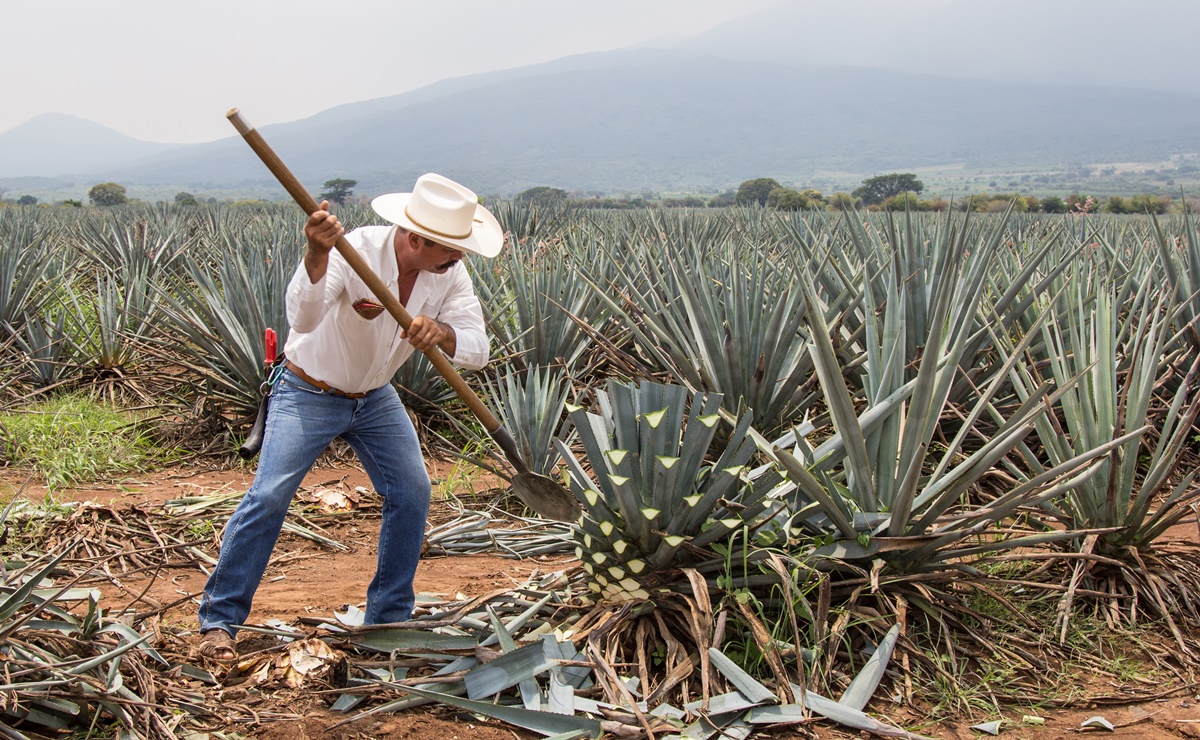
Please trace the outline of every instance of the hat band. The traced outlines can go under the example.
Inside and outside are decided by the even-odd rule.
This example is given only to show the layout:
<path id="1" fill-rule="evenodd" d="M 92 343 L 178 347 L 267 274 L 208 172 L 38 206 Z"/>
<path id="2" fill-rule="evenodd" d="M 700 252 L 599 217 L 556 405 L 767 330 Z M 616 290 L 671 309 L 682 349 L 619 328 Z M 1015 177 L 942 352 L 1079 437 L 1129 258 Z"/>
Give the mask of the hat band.
<path id="1" fill-rule="evenodd" d="M 473 227 L 469 227 L 469 231 L 461 235 L 454 235 L 442 232 L 424 225 L 412 216 L 406 204 L 404 211 L 407 218 L 416 226 L 428 232 L 443 238 L 458 240 L 466 239 L 471 236 Z"/>

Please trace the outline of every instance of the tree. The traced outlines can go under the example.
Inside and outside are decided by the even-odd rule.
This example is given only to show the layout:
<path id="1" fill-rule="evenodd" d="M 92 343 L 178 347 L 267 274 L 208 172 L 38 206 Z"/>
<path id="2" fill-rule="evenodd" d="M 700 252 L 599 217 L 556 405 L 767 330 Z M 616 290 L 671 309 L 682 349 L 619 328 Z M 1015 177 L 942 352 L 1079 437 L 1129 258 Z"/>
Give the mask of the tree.
<path id="1" fill-rule="evenodd" d="M 1137 213 L 1142 214 L 1146 213 L 1163 214 L 1167 212 L 1173 200 L 1169 196 L 1159 195 L 1143 194 L 1132 196 L 1129 201 L 1128 208 L 1128 213 Z"/>
<path id="2" fill-rule="evenodd" d="M 711 199 L 707 205 L 711 208 L 725 208 L 734 205 L 736 196 L 734 191 L 730 190 L 720 194 Z"/>
<path id="3" fill-rule="evenodd" d="M 1065 200 L 1065 207 L 1071 212 L 1085 215 L 1094 212 L 1097 206 L 1094 196 L 1077 193 L 1071 193 Z"/>
<path id="4" fill-rule="evenodd" d="M 198 203 L 194 195 L 187 192 L 180 192 L 175 195 L 174 199 L 175 205 L 186 206 L 196 206 Z"/>
<path id="5" fill-rule="evenodd" d="M 813 188 L 808 188 L 803 190 L 799 191 L 801 195 L 805 197 L 810 203 L 810 207 L 823 207 L 826 203 L 826 198 L 820 191 Z"/>
<path id="6" fill-rule="evenodd" d="M 89 191 L 88 196 L 89 200 L 93 205 L 100 206 L 113 206 L 126 204 L 128 201 L 125 187 L 115 182 L 108 182 L 95 185 Z"/>
<path id="7" fill-rule="evenodd" d="M 909 191 L 903 191 L 886 199 L 882 202 L 882 209 L 890 211 L 909 211 L 914 212 L 928 210 L 923 201 L 920 201 L 915 192 Z"/>
<path id="8" fill-rule="evenodd" d="M 804 194 L 789 188 L 780 187 L 774 189 L 769 193 L 766 205 L 769 207 L 787 211 L 804 210 L 811 207 L 811 201 Z"/>
<path id="9" fill-rule="evenodd" d="M 341 205 L 351 196 L 353 189 L 357 184 L 357 180 L 340 178 L 327 180 L 323 185 L 324 190 L 318 195 L 318 200 L 326 200 L 336 204 Z"/>
<path id="10" fill-rule="evenodd" d="M 905 192 L 920 193 L 925 189 L 923 183 L 917 179 L 915 174 L 907 173 L 891 173 L 862 180 L 861 186 L 853 191 L 853 195 L 867 205 L 879 204 L 888 199 Z"/>
<path id="11" fill-rule="evenodd" d="M 1042 199 L 1040 204 L 1040 208 L 1043 212 L 1051 214 L 1058 214 L 1067 212 L 1067 205 L 1062 199 L 1056 196 L 1049 196 Z"/>
<path id="12" fill-rule="evenodd" d="M 1123 197 L 1113 195 L 1109 197 L 1102 208 L 1105 212 L 1113 214 L 1121 214 L 1129 212 L 1128 207 Z"/>
<path id="13" fill-rule="evenodd" d="M 759 178 L 742 182 L 738 189 L 734 199 L 735 205 L 746 205 L 757 204 L 764 207 L 767 203 L 771 191 L 782 187 L 780 183 L 772 178 Z"/>
<path id="14" fill-rule="evenodd" d="M 18 205 L 25 206 L 29 206 L 36 205 L 38 201 L 36 197 L 29 195 L 22 195 L 18 200 Z"/>
<path id="15" fill-rule="evenodd" d="M 548 186 L 536 186 L 518 193 L 513 200 L 520 202 L 527 202 L 544 205 L 559 202 L 567 198 L 567 192 L 561 189 Z"/>
<path id="16" fill-rule="evenodd" d="M 828 197 L 828 206 L 831 210 L 840 211 L 854 210 L 856 203 L 856 198 L 849 193 L 839 191 Z"/>

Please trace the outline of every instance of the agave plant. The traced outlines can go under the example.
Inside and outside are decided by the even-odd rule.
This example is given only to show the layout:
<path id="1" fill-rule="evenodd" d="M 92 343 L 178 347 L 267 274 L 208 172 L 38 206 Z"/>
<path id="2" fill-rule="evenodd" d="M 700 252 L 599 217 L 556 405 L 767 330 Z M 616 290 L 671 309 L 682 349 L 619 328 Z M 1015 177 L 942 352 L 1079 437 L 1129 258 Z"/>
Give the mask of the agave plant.
<path id="1" fill-rule="evenodd" d="M 863 382 L 867 402 L 860 414 L 835 352 L 825 306 L 809 281 L 801 283 L 811 329 L 813 361 L 836 434 L 813 447 L 807 440 L 815 426 L 807 423 L 779 440 L 774 451 L 796 483 L 809 515 L 795 519 L 796 528 L 827 541 L 816 553 L 850 561 L 882 558 L 894 571 L 909 572 L 942 567 L 969 554 L 1016 546 L 1002 538 L 986 546 L 968 545 L 963 541 L 995 528 L 1018 508 L 1057 495 L 1091 472 L 1095 459 L 1112 449 L 1104 447 L 1064 459 L 1040 475 L 1028 476 L 983 507 L 963 507 L 964 497 L 1033 430 L 1051 385 L 1039 384 L 1009 418 L 997 418 L 994 429 L 985 434 L 981 422 L 993 423 L 994 401 L 1005 388 L 1016 357 L 1001 365 L 978 368 L 977 396 L 959 412 L 962 421 L 953 438 L 936 447 L 932 444 L 972 334 L 962 328 L 975 324 L 986 284 L 964 278 L 967 261 L 990 260 L 987 241 L 968 245 L 962 231 L 953 247 L 941 249 L 933 272 L 938 278 L 929 295 L 925 337 L 918 358 L 906 356 L 909 277 L 899 259 L 883 269 L 885 294 L 865 286 Z M 1032 537 L 1063 538 L 1062 532 Z"/>
<path id="2" fill-rule="evenodd" d="M 1193 398 L 1194 370 L 1184 376 L 1164 416 L 1156 419 L 1150 415 L 1157 385 L 1163 376 L 1159 371 L 1172 330 L 1166 315 L 1166 300 L 1145 289 L 1126 313 L 1117 305 L 1113 289 L 1100 292 L 1090 310 L 1077 305 L 1067 314 L 1054 313 L 1042 330 L 1050 351 L 1046 368 L 1057 382 L 1079 375 L 1083 380 L 1061 399 L 1058 416 L 1041 419 L 1037 427 L 1040 445 L 1051 464 L 1152 424 L 1159 429 L 1158 441 L 1145 458 L 1139 456 L 1142 440 L 1134 438 L 1123 444 L 1110 460 L 1105 460 L 1100 474 L 1058 501 L 1047 501 L 1042 507 L 1069 529 L 1116 529 L 1101 535 L 1102 553 L 1127 546 L 1144 547 L 1185 514 L 1186 508 L 1181 507 L 1194 472 L 1172 487 L 1170 479 L 1200 407 L 1200 398 Z M 1031 384 L 1039 382 L 1035 368 L 1018 363 L 1013 381 L 1019 393 L 1026 393 Z M 1165 488 L 1173 488 L 1151 517 L 1149 509 Z M 1024 457 L 1024 461 L 1039 472 L 1043 467 L 1039 459 Z"/>
<path id="3" fill-rule="evenodd" d="M 560 456 L 553 441 L 564 439 L 567 433 L 563 426 L 563 415 L 572 391 L 563 368 L 545 368 L 535 367 L 524 373 L 513 372 L 498 378 L 494 384 L 490 384 L 490 394 L 496 401 L 502 423 L 514 436 L 522 459 L 531 471 L 540 475 L 554 476 Z"/>
<path id="4" fill-rule="evenodd" d="M 52 292 L 46 289 L 47 283 L 55 278 L 59 271 L 60 261 L 54 253 L 53 228 L 40 220 L 29 209 L 0 209 L 0 328 L 8 337 L 18 333 L 30 317 L 37 316 L 42 308 L 52 296 Z"/>
<path id="5" fill-rule="evenodd" d="M 768 434 L 783 430 L 814 398 L 807 383 L 813 367 L 804 349 L 803 323 L 804 301 L 794 287 L 797 276 L 787 263 L 773 261 L 767 246 L 748 237 L 719 254 L 692 241 L 662 242 L 660 248 L 642 248 L 636 259 L 612 259 L 617 271 L 615 285 L 601 284 L 592 279 L 593 288 L 623 320 L 624 328 L 635 335 L 638 351 L 693 391 L 718 393 L 725 399 L 727 412 L 736 413 L 749 408 L 754 426 Z M 743 251 L 751 252 L 744 260 L 731 256 Z"/>
<path id="6" fill-rule="evenodd" d="M 397 371 L 392 378 L 392 383 L 396 388 L 405 407 L 423 418 L 444 413 L 446 404 L 457 396 L 423 353 L 415 352 Z"/>
<path id="7" fill-rule="evenodd" d="M 754 527 L 786 507 L 779 497 L 790 488 L 779 473 L 761 475 L 751 482 L 747 465 L 757 450 L 748 415 L 737 422 L 715 461 L 708 454 L 721 427 L 721 395 L 690 392 L 682 387 L 644 381 L 637 385 L 608 381 L 591 412 L 578 407 L 570 413 L 583 459 L 557 437 L 555 443 L 567 464 L 571 489 L 579 498 L 585 510 L 575 531 L 577 554 L 590 578 L 589 588 L 601 600 L 647 599 L 655 587 L 679 578 L 678 568 L 703 560 L 706 547 L 745 527 Z"/>
<path id="8" fill-rule="evenodd" d="M 1200 358 L 1194 358 L 1183 372 L 1171 366 L 1166 350 L 1175 341 L 1168 310 L 1169 296 L 1145 286 L 1125 308 L 1117 304 L 1115 287 L 1099 291 L 1091 308 L 1081 306 L 1082 296 L 1075 295 L 1074 309 L 1065 313 L 1054 312 L 1042 330 L 1049 352 L 1044 367 L 1059 382 L 1072 375 L 1082 378 L 1055 406 L 1055 414 L 1040 419 L 1036 427 L 1039 454 L 1023 446 L 1020 460 L 1035 472 L 1088 449 L 1110 448 L 1095 474 L 1060 497 L 1040 503 L 1045 513 L 1074 535 L 1070 541 L 1074 550 L 1103 557 L 1103 563 L 1076 562 L 1065 602 L 1067 607 L 1078 588 L 1094 593 L 1131 593 L 1174 626 L 1173 617 L 1200 620 L 1194 604 L 1200 581 L 1194 577 L 1194 553 L 1173 554 L 1155 543 L 1167 529 L 1193 512 L 1190 505 L 1200 494 L 1194 485 L 1196 470 L 1177 475 L 1184 447 L 1190 445 L 1200 405 L 1196 392 Z M 1037 366 L 1021 362 L 1014 367 L 1012 382 L 1020 395 L 1040 380 Z M 1172 384 L 1176 387 L 1160 409 L 1158 393 Z M 1156 428 L 1154 441 L 1142 440 L 1142 432 Z M 1138 608 L 1120 610 L 1133 621 Z M 1064 636 L 1070 609 L 1062 609 Z"/>
<path id="9" fill-rule="evenodd" d="M 20 363 L 24 368 L 26 379 L 39 389 L 49 389 L 68 381 L 73 374 L 75 366 L 76 348 L 73 340 L 67 331 L 67 315 L 64 309 L 44 307 L 40 314 L 25 321 L 19 333 L 13 335 L 8 343 L 21 350 Z"/>
<path id="10" fill-rule="evenodd" d="M 1185 202 L 1185 209 L 1182 221 L 1183 240 L 1179 240 L 1169 232 L 1164 230 L 1158 217 L 1153 217 L 1154 236 L 1160 257 L 1159 265 L 1165 279 L 1165 284 L 1173 286 L 1178 307 L 1176 311 L 1182 324 L 1187 326 L 1186 338 L 1195 350 L 1200 350 L 1200 235 Z"/>
<path id="11" fill-rule="evenodd" d="M 293 251 L 288 242 L 270 238 L 244 238 L 237 249 L 230 248 L 217 260 L 214 271 L 205 262 L 189 261 L 185 276 L 159 288 L 165 324 L 170 328 L 156 339 L 156 344 L 166 352 L 175 352 L 180 362 L 202 378 L 214 398 L 250 417 L 259 405 L 258 389 L 263 379 L 265 328 L 274 328 L 283 347 L 287 336 L 285 293 L 297 260 L 282 256 Z M 180 345 L 179 338 L 186 339 L 186 344 Z"/>
<path id="12" fill-rule="evenodd" d="M 577 322 L 585 323 L 593 331 L 603 331 L 607 312 L 603 302 L 576 273 L 578 256 L 586 252 L 575 243 L 565 244 L 560 241 L 545 243 L 529 240 L 524 243 L 512 241 L 494 264 L 471 264 L 472 271 L 488 325 L 507 363 L 519 368 L 557 365 L 577 368 L 577 374 L 585 374 L 581 360 L 590 343 L 588 333 L 581 332 Z"/>
<path id="13" fill-rule="evenodd" d="M 167 283 L 176 273 L 181 257 L 194 241 L 185 235 L 179 220 L 148 210 L 136 220 L 122 224 L 114 220 L 88 221 L 79 224 L 76 251 L 83 260 L 94 268 L 92 273 L 77 281 L 64 301 L 70 307 L 71 321 L 70 333 L 78 347 L 80 364 L 85 364 L 102 379 L 127 379 L 142 342 L 147 339 L 159 322 L 155 286 Z"/>

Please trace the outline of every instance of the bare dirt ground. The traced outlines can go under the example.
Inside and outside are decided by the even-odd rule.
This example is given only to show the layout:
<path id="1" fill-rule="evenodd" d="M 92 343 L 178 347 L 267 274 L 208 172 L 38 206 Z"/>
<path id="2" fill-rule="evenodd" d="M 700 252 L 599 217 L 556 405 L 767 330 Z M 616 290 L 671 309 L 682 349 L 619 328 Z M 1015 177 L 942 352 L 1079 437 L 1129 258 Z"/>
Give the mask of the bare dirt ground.
<path id="1" fill-rule="evenodd" d="M 302 616 L 327 618 L 351 605 L 363 606 L 366 589 L 375 569 L 378 517 L 351 516 L 320 524 L 324 534 L 350 547 L 347 552 L 335 552 L 285 531 L 256 597 L 249 623 L 262 624 L 274 619 L 293 624 Z M 521 730 L 444 707 L 427 707 L 394 714 L 380 714 L 331 730 L 346 715 L 330 712 L 326 698 L 296 691 L 256 699 L 263 716 L 281 719 L 224 728 L 247 736 L 267 738 L 422 738 L 492 740 L 535 737 Z M 1139 686 L 1141 700 L 1133 702 L 1080 704 L 1068 709 L 1003 707 L 1007 719 L 1000 737 L 1039 740 L 1096 733 L 1119 738 L 1200 738 L 1200 686 L 1176 686 L 1174 691 L 1159 691 L 1153 686 Z M 250 469 L 218 469 L 198 465 L 160 471 L 117 483 L 57 491 L 54 498 L 115 506 L 156 507 L 171 499 L 244 491 L 253 480 Z M 556 555 L 519 561 L 494 555 L 442 556 L 430 554 L 421 561 L 416 578 L 417 593 L 449 599 L 469 597 L 524 582 L 530 575 L 571 567 L 574 558 Z M 198 567 L 169 570 L 149 583 L 132 578 L 104 591 L 103 608 L 120 609 L 143 593 L 142 603 L 159 606 L 180 602 L 161 612 L 162 624 L 193 632 L 197 626 L 195 598 L 201 593 L 207 575 Z M 995 716 L 964 717 L 927 724 L 923 713 L 877 697 L 870 709 L 883 717 L 930 737 L 963 739 L 985 737 L 970 726 Z M 371 485 L 363 472 L 353 465 L 315 468 L 300 490 L 336 489 L 347 491 Z M 824 721 L 760 732 L 755 737 L 784 738 L 845 738 L 861 736 Z M 1099 676 L 1081 677 L 1080 696 L 1120 696 L 1127 687 Z M 456 466 L 434 462 L 429 465 L 436 495 L 442 485 L 465 485 Z M 1176 539 L 1199 540 L 1196 521 L 1190 520 L 1169 533 Z M 1115 726 L 1113 731 L 1080 728 L 1084 721 L 1099 714 Z M 484 495 L 491 481 L 468 480 L 465 498 Z M 0 479 L 14 490 L 24 482 L 25 475 L 5 470 Z M 263 638 L 243 632 L 238 645 L 243 652 L 254 649 Z M 448 506 L 435 502 L 430 522 L 453 518 Z M 219 695 L 232 701 L 245 699 L 245 690 L 234 687 Z M 27 487 L 25 496 L 41 500 L 47 493 L 35 483 Z M 216 532 L 207 551 L 216 556 Z M 1042 725 L 1021 720 L 1026 715 L 1040 719 Z"/>

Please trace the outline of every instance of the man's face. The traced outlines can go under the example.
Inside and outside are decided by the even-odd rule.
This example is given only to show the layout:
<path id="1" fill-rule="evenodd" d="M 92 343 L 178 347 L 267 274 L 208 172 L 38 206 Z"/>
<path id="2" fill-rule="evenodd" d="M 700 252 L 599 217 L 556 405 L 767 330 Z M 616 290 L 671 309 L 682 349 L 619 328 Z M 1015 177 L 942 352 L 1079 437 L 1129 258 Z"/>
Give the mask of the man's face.
<path id="1" fill-rule="evenodd" d="M 421 243 L 420 252 L 423 269 L 440 274 L 444 273 L 452 267 L 463 258 L 463 251 L 444 246 L 423 237 L 417 236 Z"/>

